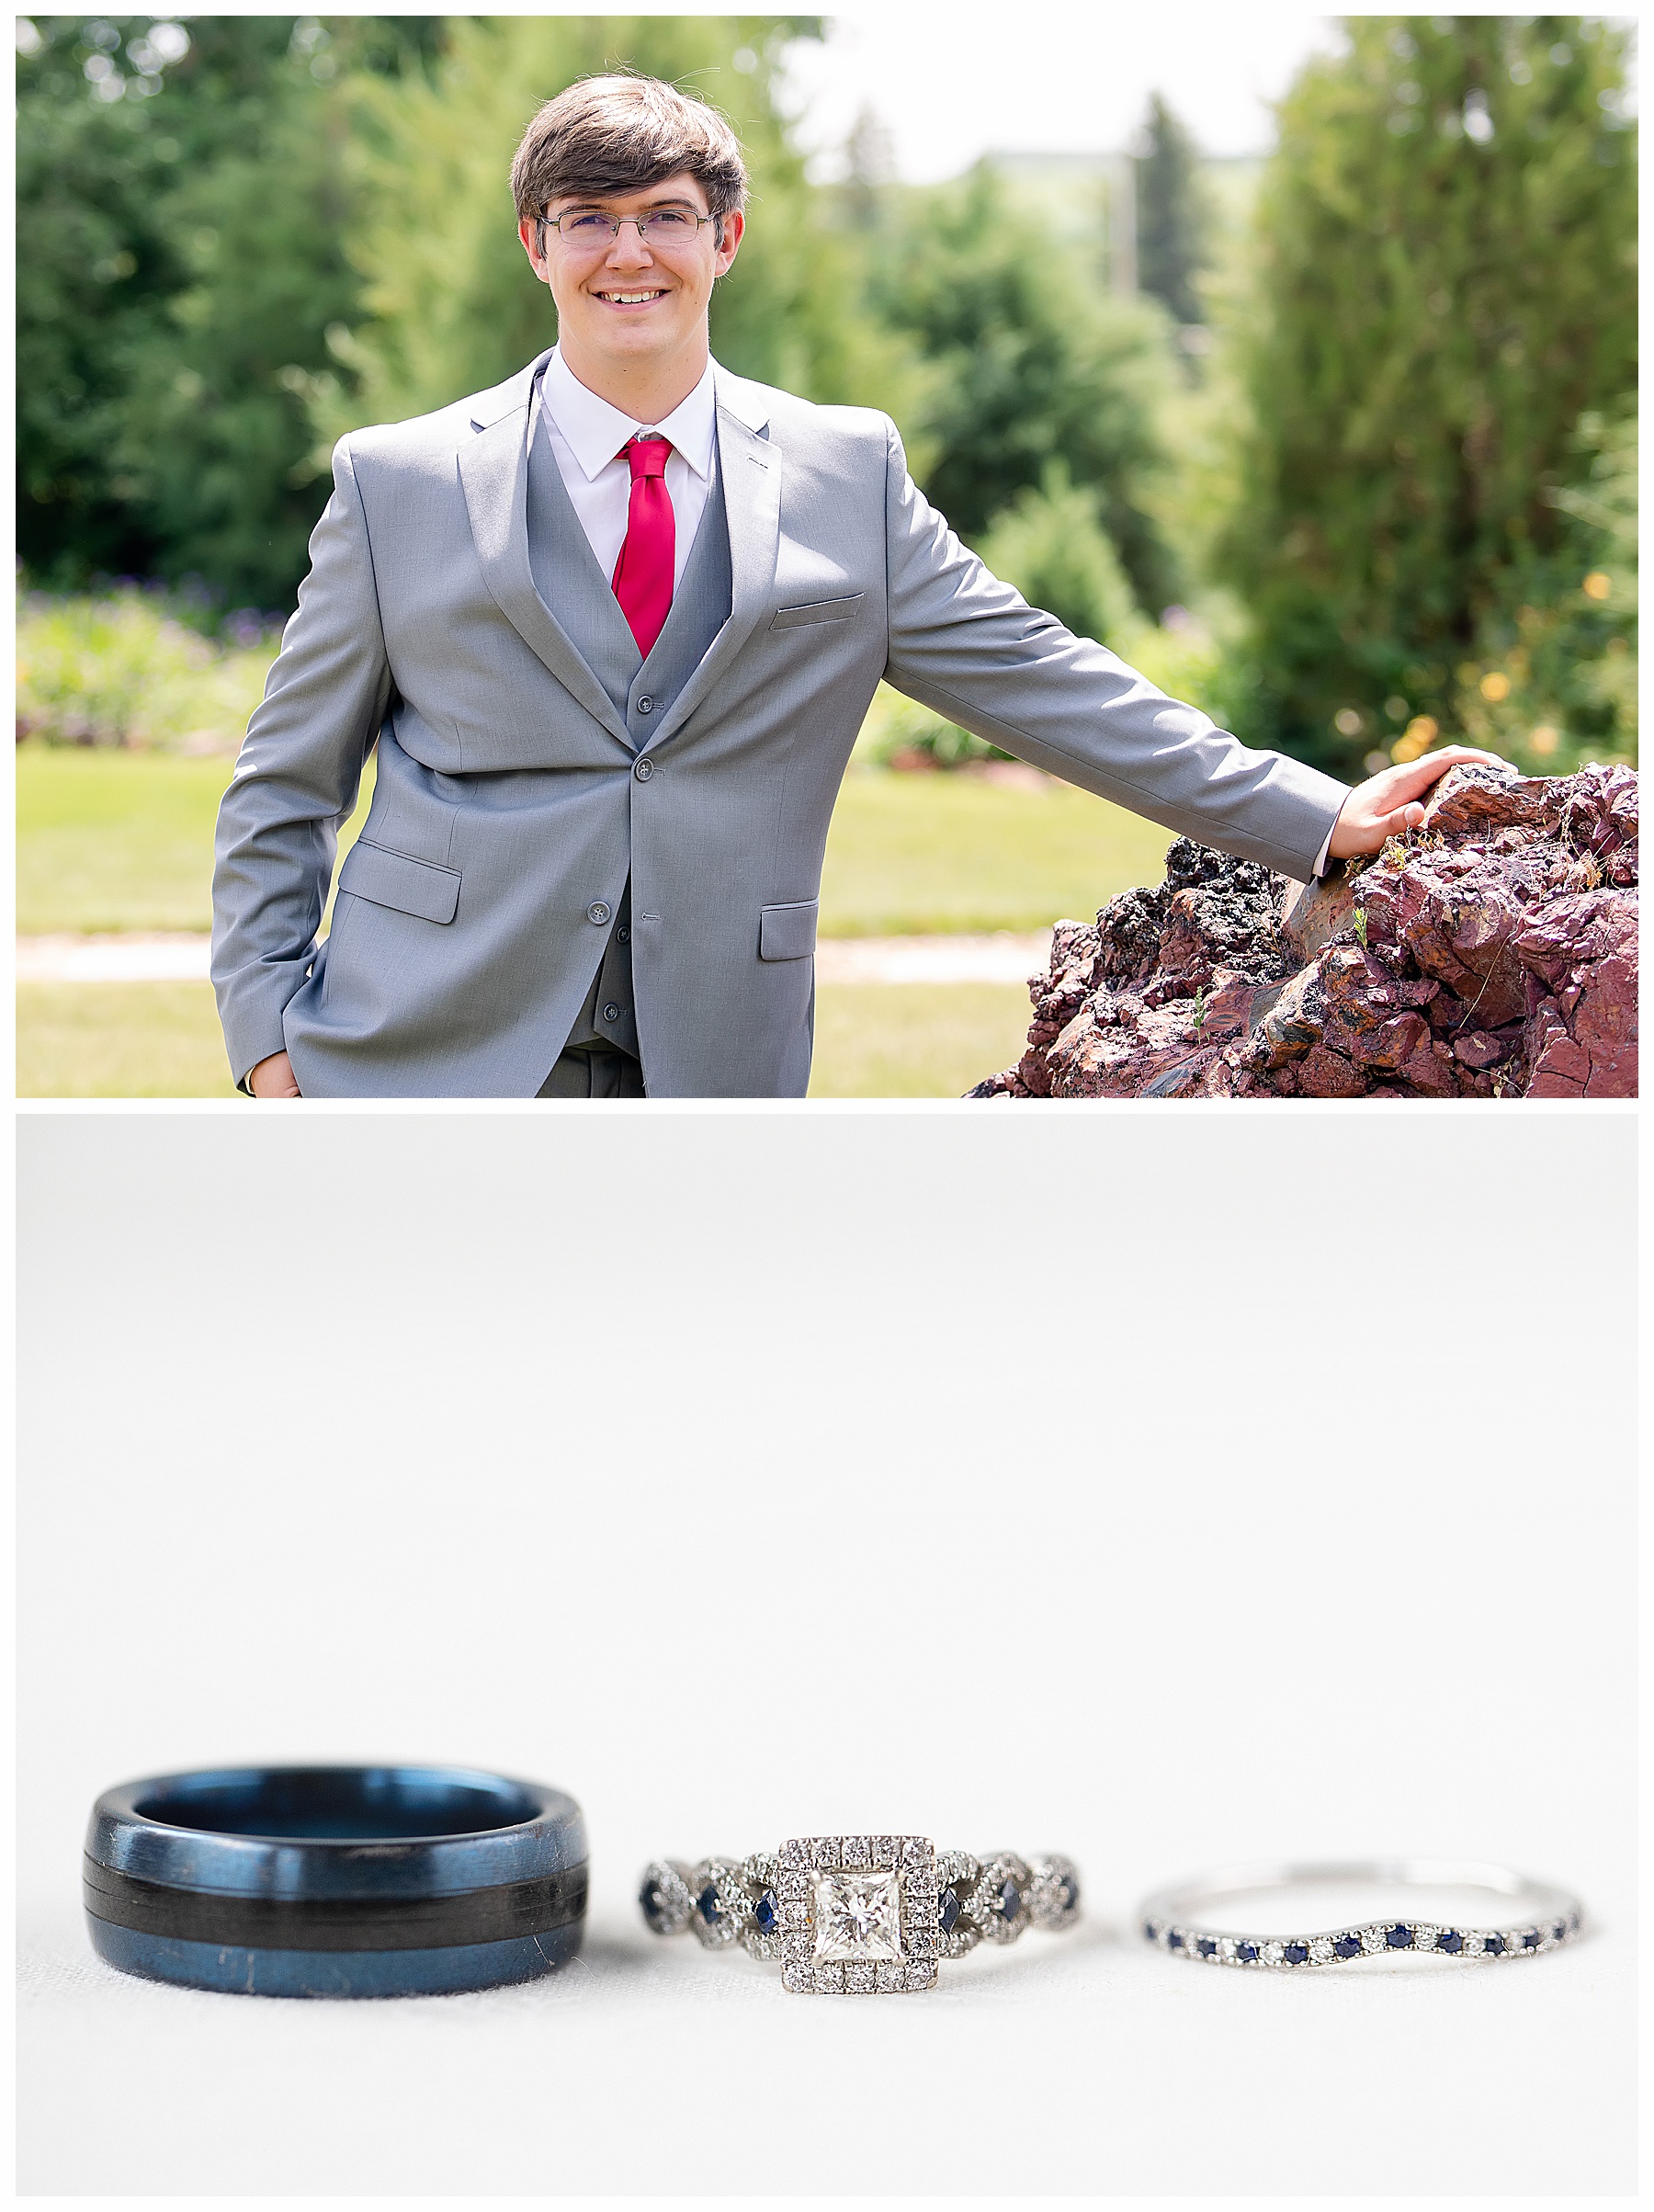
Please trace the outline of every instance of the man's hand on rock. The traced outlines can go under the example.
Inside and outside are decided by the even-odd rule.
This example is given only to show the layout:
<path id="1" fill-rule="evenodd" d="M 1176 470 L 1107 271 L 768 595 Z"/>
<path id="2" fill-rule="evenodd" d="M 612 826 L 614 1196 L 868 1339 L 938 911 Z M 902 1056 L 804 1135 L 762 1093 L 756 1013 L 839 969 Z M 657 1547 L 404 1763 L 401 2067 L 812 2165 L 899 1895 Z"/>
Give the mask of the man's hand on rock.
<path id="1" fill-rule="evenodd" d="M 289 1056 L 285 1050 L 266 1058 L 255 1065 L 247 1077 L 247 1089 L 255 1097 L 296 1098 L 300 1095 Z"/>
<path id="2" fill-rule="evenodd" d="M 1351 789 L 1334 825 L 1329 846 L 1330 858 L 1342 858 L 1377 852 L 1388 839 L 1417 826 L 1425 814 L 1422 796 L 1450 766 L 1466 762 L 1506 766 L 1496 754 L 1452 744 L 1431 753 L 1411 763 L 1385 769 Z"/>

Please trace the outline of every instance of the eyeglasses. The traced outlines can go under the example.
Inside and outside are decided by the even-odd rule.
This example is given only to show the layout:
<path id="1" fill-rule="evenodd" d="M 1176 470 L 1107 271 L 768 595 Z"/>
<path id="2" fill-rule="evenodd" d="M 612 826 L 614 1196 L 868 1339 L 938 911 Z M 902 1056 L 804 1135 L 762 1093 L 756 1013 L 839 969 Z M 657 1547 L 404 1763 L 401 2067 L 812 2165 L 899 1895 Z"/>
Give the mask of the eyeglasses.
<path id="1" fill-rule="evenodd" d="M 648 211 L 640 215 L 617 217 L 592 210 L 568 211 L 559 217 L 542 216 L 539 220 L 543 251 L 543 233 L 547 227 L 556 230 L 566 244 L 582 248 L 593 248 L 614 241 L 624 222 L 635 224 L 640 243 L 670 249 L 686 247 L 696 240 L 702 225 L 719 221 L 716 215 L 700 216 L 686 209 L 670 208 Z"/>

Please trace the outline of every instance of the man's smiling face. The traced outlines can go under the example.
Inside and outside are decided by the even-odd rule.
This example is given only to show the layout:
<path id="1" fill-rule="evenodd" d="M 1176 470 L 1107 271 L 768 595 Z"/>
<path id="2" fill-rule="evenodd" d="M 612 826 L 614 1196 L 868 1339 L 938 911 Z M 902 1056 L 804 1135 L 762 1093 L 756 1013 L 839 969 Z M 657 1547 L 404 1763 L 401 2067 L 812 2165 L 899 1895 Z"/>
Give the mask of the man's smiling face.
<path id="1" fill-rule="evenodd" d="M 522 222 L 519 234 L 538 276 L 549 286 L 558 310 L 560 343 L 567 356 L 617 369 L 640 369 L 704 348 L 707 317 L 713 284 L 732 264 L 744 224 L 737 211 L 721 220 L 698 221 L 674 236 L 623 220 L 617 233 L 599 226 L 592 239 L 545 225 L 543 253 L 534 221 Z M 587 213 L 631 219 L 670 211 L 680 216 L 708 218 L 710 212 L 704 187 L 685 172 L 632 194 L 597 199 L 565 198 L 553 202 L 547 211 L 550 217 L 570 218 Z"/>

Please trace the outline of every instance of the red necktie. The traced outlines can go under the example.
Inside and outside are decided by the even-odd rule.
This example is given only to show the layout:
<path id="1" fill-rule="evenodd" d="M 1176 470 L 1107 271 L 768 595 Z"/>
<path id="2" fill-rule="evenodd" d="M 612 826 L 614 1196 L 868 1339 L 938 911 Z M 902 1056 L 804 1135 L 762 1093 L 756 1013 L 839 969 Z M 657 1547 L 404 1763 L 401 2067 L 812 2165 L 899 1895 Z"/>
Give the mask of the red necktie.
<path id="1" fill-rule="evenodd" d="M 629 462 L 631 473 L 628 531 L 614 571 L 613 588 L 642 655 L 647 658 L 665 624 L 673 596 L 675 546 L 675 517 L 663 475 L 672 446 L 666 438 L 658 436 L 634 438 L 622 450 Z"/>

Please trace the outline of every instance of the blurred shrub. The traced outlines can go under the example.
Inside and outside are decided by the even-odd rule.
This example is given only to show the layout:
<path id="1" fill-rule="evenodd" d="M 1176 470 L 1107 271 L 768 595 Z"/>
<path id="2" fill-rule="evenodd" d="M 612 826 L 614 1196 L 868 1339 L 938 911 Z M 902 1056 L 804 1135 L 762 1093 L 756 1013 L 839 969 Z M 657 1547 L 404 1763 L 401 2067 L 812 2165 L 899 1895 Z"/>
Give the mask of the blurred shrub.
<path id="1" fill-rule="evenodd" d="M 986 759 L 1004 760 L 1012 757 L 886 685 L 879 685 L 857 738 L 852 759 L 859 765 L 906 771 L 923 769 L 952 769 Z"/>
<path id="2" fill-rule="evenodd" d="M 909 457 L 928 496 L 972 544 L 1023 494 L 1041 489 L 1053 461 L 1097 500 L 1099 516 L 1140 605 L 1156 612 L 1184 596 L 1178 563 L 1151 511 L 1150 487 L 1165 466 L 1155 426 L 1156 395 L 1173 370 L 1162 312 L 1149 303 L 1114 299 L 1081 252 L 1048 250 L 1049 213 L 1012 181 L 983 163 L 960 184 L 888 195 L 881 221 L 865 233 L 869 303 L 884 326 L 912 340 L 929 380 L 915 396 L 915 418 L 934 458 Z"/>
<path id="3" fill-rule="evenodd" d="M 103 597 L 51 598 L 37 593 L 19 599 L 17 628 L 17 737 L 60 744 L 143 747 L 188 753 L 235 752 L 259 698 L 279 640 L 274 630 L 240 646 L 217 643 L 170 611 L 163 596 L 130 587 Z"/>
<path id="4" fill-rule="evenodd" d="M 1223 728 L 1232 729 L 1246 717 L 1244 687 L 1249 679 L 1246 664 L 1232 642 L 1189 611 L 1173 606 L 1158 625 L 1138 616 L 1110 645 L 1130 664 L 1172 697 L 1197 706 Z"/>
<path id="5" fill-rule="evenodd" d="M 1500 752 L 1533 772 L 1569 772 L 1585 760 L 1631 762 L 1636 756 L 1637 660 L 1637 429 L 1635 415 L 1612 424 L 1594 413 L 1582 419 L 1576 441 L 1590 463 L 1581 482 L 1550 495 L 1565 522 L 1562 542 L 1550 557 L 1533 556 L 1509 578 L 1509 601 L 1483 619 L 1471 655 L 1457 668 L 1453 724 L 1468 741 Z"/>
<path id="6" fill-rule="evenodd" d="M 1025 490 L 995 519 L 975 547 L 992 573 L 1014 585 L 1030 604 L 1050 613 L 1075 633 L 1113 645 L 1131 623 L 1137 611 L 1131 589 L 1101 518 L 1098 493 L 1071 484 L 1064 462 L 1048 461 L 1040 486 Z"/>
<path id="7" fill-rule="evenodd" d="M 1247 350 L 1253 432 L 1225 554 L 1228 573 L 1255 618 L 1257 736 L 1344 770 L 1422 720 L 1451 734 L 1467 703 L 1459 670 L 1515 620 L 1567 535 L 1553 493 L 1570 480 L 1573 427 L 1587 411 L 1614 415 L 1634 389 L 1636 191 L 1634 138 L 1624 98 L 1628 30 L 1596 17 L 1460 16 L 1345 18 L 1346 51 L 1308 66 L 1280 108 L 1280 142 L 1258 202 L 1259 301 Z"/>

